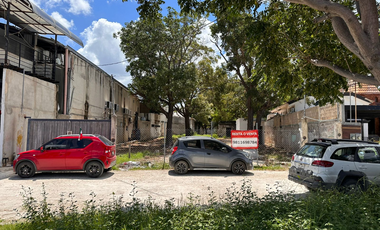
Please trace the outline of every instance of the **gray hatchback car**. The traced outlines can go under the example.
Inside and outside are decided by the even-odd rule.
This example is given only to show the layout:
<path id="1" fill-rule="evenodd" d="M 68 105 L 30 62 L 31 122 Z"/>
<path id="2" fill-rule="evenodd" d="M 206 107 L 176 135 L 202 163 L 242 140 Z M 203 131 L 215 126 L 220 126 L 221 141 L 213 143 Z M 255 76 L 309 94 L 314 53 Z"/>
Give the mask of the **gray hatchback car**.
<path id="1" fill-rule="evenodd" d="M 253 168 L 252 160 L 247 158 L 243 151 L 234 149 L 220 141 L 210 137 L 192 136 L 178 138 L 172 149 L 172 154 L 169 159 L 169 165 L 174 168 L 175 172 L 179 174 L 184 174 L 191 170 L 198 168 L 206 168 L 225 169 L 231 171 L 235 174 L 241 174 L 248 170 L 252 170 Z"/>

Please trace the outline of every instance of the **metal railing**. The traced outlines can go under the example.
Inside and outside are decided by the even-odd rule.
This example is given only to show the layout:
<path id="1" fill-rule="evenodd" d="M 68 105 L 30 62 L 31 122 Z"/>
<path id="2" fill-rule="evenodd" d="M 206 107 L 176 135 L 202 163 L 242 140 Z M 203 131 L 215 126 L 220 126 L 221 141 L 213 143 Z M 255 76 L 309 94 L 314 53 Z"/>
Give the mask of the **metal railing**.
<path id="1" fill-rule="evenodd" d="M 43 51 L 37 50 L 26 44 L 18 41 L 11 36 L 10 41 L 10 46 L 8 49 L 7 64 L 5 59 L 6 53 L 4 45 L 0 45 L 0 65 L 17 70 L 22 71 L 30 75 L 34 75 L 40 77 L 52 79 L 54 70 L 54 61 L 52 55 L 49 51 Z"/>

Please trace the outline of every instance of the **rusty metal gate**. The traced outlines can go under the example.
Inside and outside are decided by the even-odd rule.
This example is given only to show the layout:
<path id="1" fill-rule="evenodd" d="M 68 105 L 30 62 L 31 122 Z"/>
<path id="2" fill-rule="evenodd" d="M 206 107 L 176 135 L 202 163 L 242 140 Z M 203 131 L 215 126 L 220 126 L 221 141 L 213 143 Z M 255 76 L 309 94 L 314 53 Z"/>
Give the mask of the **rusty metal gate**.
<path id="1" fill-rule="evenodd" d="M 52 139 L 60 135 L 73 134 L 79 134 L 80 128 L 82 129 L 82 134 L 99 134 L 104 136 L 110 139 L 111 135 L 111 120 L 77 120 L 55 119 L 29 119 L 28 124 L 27 146 L 27 150 L 39 148 L 43 144 Z"/>

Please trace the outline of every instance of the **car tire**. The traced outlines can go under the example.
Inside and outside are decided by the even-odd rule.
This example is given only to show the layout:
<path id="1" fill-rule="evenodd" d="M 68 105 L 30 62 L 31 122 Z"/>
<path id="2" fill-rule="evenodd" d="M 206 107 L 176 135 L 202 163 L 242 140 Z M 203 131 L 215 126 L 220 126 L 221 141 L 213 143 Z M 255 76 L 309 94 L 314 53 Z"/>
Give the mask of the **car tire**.
<path id="1" fill-rule="evenodd" d="M 346 193 L 354 193 L 359 192 L 364 190 L 364 188 L 363 183 L 359 180 L 351 178 L 348 179 L 347 179 L 342 183 L 343 191 Z"/>
<path id="2" fill-rule="evenodd" d="M 240 161 L 237 161 L 233 163 L 231 169 L 232 173 L 239 175 L 243 174 L 244 173 L 246 169 L 246 164 L 245 166 L 244 162 Z"/>
<path id="3" fill-rule="evenodd" d="M 31 162 L 25 161 L 24 162 L 20 162 L 17 167 L 16 173 L 22 178 L 28 178 L 32 177 L 35 173 L 35 171 L 36 171 L 34 166 Z"/>
<path id="4" fill-rule="evenodd" d="M 177 174 L 186 174 L 188 172 L 189 168 L 189 166 L 187 162 L 182 160 L 178 161 L 177 161 L 174 166 L 174 169 Z"/>
<path id="5" fill-rule="evenodd" d="M 85 171 L 88 176 L 94 178 L 100 177 L 103 173 L 104 172 L 104 168 L 103 168 L 102 164 L 96 161 L 90 161 L 86 166 Z"/>

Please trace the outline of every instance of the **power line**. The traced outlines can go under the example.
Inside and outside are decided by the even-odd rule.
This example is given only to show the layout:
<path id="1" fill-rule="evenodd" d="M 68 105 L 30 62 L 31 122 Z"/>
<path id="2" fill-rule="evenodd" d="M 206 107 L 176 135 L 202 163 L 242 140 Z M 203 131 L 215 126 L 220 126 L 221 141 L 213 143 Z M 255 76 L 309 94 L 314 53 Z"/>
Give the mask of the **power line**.
<path id="1" fill-rule="evenodd" d="M 113 63 L 103 64 L 97 66 L 106 66 L 118 64 L 122 63 L 127 61 L 128 60 L 124 60 L 122 61 L 121 61 Z"/>

